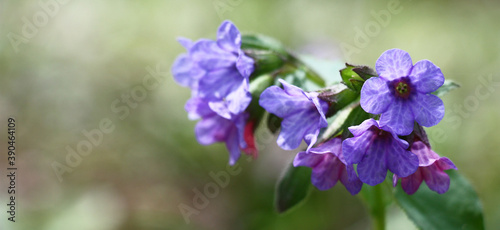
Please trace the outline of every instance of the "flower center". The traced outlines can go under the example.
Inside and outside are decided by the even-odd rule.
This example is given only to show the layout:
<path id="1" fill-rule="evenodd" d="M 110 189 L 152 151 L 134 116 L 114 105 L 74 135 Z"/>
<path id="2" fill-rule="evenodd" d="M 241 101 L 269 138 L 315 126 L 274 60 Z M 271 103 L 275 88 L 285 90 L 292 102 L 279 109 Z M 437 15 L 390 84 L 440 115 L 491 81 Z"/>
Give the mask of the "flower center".
<path id="1" fill-rule="evenodd" d="M 412 86 L 410 81 L 407 76 L 402 78 L 397 80 L 395 80 L 392 82 L 392 86 L 391 88 L 394 93 L 396 97 L 407 99 L 410 95 L 412 91 Z"/>

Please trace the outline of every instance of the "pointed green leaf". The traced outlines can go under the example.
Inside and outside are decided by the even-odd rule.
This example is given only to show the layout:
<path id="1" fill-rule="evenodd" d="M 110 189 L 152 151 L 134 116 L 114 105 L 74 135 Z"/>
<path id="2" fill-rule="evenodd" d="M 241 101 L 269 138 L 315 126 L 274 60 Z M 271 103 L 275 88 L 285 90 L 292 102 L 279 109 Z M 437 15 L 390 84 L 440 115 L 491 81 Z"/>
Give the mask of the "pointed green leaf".
<path id="1" fill-rule="evenodd" d="M 347 138 L 352 136 L 349 130 L 348 129 L 349 127 L 354 126 L 361 124 L 364 120 L 371 118 L 371 114 L 366 113 L 359 105 L 351 111 L 346 119 L 342 125 L 340 129 L 344 138 Z"/>
<path id="2" fill-rule="evenodd" d="M 444 84 L 438 89 L 434 92 L 431 94 L 433 94 L 440 97 L 446 94 L 450 91 L 460 87 L 461 86 L 457 83 L 451 80 L 445 80 Z"/>
<path id="3" fill-rule="evenodd" d="M 306 198 L 311 188 L 310 175 L 311 177 L 311 169 L 307 167 L 294 167 L 291 163 L 282 177 L 278 182 L 276 190 L 275 198 L 275 202 L 276 208 L 279 213 L 283 213 L 290 209 L 298 204 Z"/>
<path id="4" fill-rule="evenodd" d="M 456 229 L 467 230 L 479 230 L 484 229 L 483 213 L 482 206 L 477 194 L 469 182 L 455 170 L 448 170 L 447 172 L 450 177 L 451 182 L 449 190 L 443 194 L 439 194 L 429 189 L 426 185 L 422 184 L 417 192 L 413 195 L 407 195 L 398 184 L 395 195 L 396 200 L 412 221 L 421 229 L 452 230 Z"/>

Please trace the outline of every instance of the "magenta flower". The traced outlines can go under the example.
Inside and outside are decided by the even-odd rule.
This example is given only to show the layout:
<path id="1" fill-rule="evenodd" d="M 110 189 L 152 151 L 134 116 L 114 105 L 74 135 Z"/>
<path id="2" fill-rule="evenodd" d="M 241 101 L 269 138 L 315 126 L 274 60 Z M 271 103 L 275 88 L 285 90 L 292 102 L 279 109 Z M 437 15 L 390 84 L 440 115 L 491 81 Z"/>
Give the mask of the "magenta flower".
<path id="1" fill-rule="evenodd" d="M 445 157 L 441 157 L 428 146 L 420 141 L 415 141 L 411 147 L 411 151 L 418 156 L 419 162 L 419 169 L 413 174 L 406 177 L 399 177 L 396 173 L 393 177 L 393 186 L 397 186 L 398 179 L 401 179 L 401 186 L 406 193 L 410 195 L 416 192 L 423 181 L 425 181 L 428 187 L 432 190 L 440 194 L 444 193 L 449 190 L 450 178 L 444 171 L 445 170 L 453 169 L 458 170 L 451 160 Z"/>
<path id="2" fill-rule="evenodd" d="M 280 147 L 286 150 L 292 150 L 298 147 L 303 139 L 308 145 L 308 151 L 316 142 L 320 129 L 329 126 L 324 115 L 328 109 L 328 103 L 323 101 L 318 98 L 318 93 L 314 92 L 305 92 L 301 89 L 286 82 L 280 79 L 283 89 L 277 86 L 272 86 L 266 89 L 260 96 L 259 105 L 268 111 L 283 119 L 281 126 L 281 131 L 278 138 L 277 143 Z"/>
<path id="3" fill-rule="evenodd" d="M 249 77 L 254 69 L 254 60 L 245 55 L 241 49 L 241 35 L 237 28 L 229 21 L 224 21 L 219 28 L 217 35 L 217 41 L 202 39 L 194 43 L 187 39 L 180 39 L 179 41 L 188 51 L 188 53 L 180 55 L 173 64 L 172 71 L 175 80 L 182 86 L 189 87 L 193 90 L 193 94 L 207 101 L 209 108 L 224 118 L 230 119 L 244 111 L 248 106 L 251 100 L 251 95 L 249 91 Z"/>
<path id="4" fill-rule="evenodd" d="M 320 190 L 327 190 L 333 187 L 340 180 L 341 182 L 352 195 L 358 194 L 362 187 L 362 183 L 357 176 L 352 164 L 347 166 L 342 153 L 342 142 L 341 138 L 334 138 L 317 147 L 309 149 L 309 152 L 299 152 L 296 156 L 293 163 L 294 167 L 303 166 L 312 168 L 311 183 Z"/>
<path id="5" fill-rule="evenodd" d="M 247 145 L 244 139 L 244 131 L 248 115 L 247 113 L 241 113 L 229 119 L 220 116 L 209 108 L 208 102 L 200 98 L 192 97 L 186 104 L 185 108 L 188 112 L 190 119 L 197 119 L 201 118 L 202 120 L 197 123 L 195 128 L 195 132 L 198 142 L 203 145 L 209 145 L 218 142 L 224 142 L 230 154 L 229 161 L 229 165 L 234 165 L 241 155 L 241 149 L 247 148 Z"/>
<path id="6" fill-rule="evenodd" d="M 368 112 L 374 114 L 381 114 L 380 119 L 380 126 L 390 126 L 398 135 L 407 135 L 412 132 L 415 121 L 421 125 L 427 127 L 433 126 L 439 123 L 442 119 L 444 115 L 444 105 L 440 98 L 430 93 L 438 89 L 444 82 L 444 77 L 439 67 L 427 60 L 422 60 L 413 65 L 410 55 L 405 51 L 398 49 L 392 49 L 384 52 L 379 58 L 376 63 L 376 70 L 379 76 L 368 79 L 364 84 L 361 91 L 361 97 L 360 102 L 363 109 Z"/>
<path id="7" fill-rule="evenodd" d="M 349 131 L 355 136 L 344 140 L 342 147 L 345 160 L 348 165 L 357 164 L 357 169 L 358 175 L 361 181 L 369 185 L 373 186 L 382 182 L 385 180 L 388 168 L 392 172 L 403 177 L 413 174 L 417 169 L 419 164 L 417 156 L 411 152 L 406 150 L 409 147 L 407 142 L 398 138 L 398 137 L 389 126 L 381 126 L 378 122 L 373 119 L 367 119 L 358 126 L 353 126 L 349 127 Z"/>

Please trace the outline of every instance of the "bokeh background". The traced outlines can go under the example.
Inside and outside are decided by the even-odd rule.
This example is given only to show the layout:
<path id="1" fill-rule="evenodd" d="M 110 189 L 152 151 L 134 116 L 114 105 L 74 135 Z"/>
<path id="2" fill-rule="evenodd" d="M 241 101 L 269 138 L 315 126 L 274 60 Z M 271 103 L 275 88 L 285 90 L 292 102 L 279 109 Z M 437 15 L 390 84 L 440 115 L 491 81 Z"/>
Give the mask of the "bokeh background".
<path id="1" fill-rule="evenodd" d="M 284 215 L 278 215 L 273 209 L 275 184 L 285 166 L 293 159 L 296 151 L 280 151 L 276 146 L 274 137 L 261 130 L 260 157 L 250 163 L 245 155 L 240 161 L 238 174 L 231 177 L 228 185 L 220 190 L 204 209 L 189 217 L 191 223 L 186 223 L 178 208 L 181 203 L 193 207 L 194 190 L 201 190 L 213 180 L 209 173 L 227 170 L 228 155 L 224 145 L 202 146 L 196 142 L 193 130 L 195 122 L 189 121 L 183 107 L 190 95 L 189 90 L 176 85 L 170 74 L 170 67 L 176 56 L 185 51 L 176 41 L 177 36 L 192 38 L 215 38 L 218 25 L 225 19 L 231 19 L 243 33 L 257 32 L 274 37 L 299 53 L 329 59 L 335 72 L 345 61 L 373 66 L 381 52 L 391 48 L 400 48 L 409 52 L 414 60 L 429 59 L 441 68 L 446 78 L 458 81 L 463 87 L 443 97 L 447 113 L 442 123 L 428 130 L 435 150 L 453 160 L 461 172 L 475 187 L 484 206 L 485 219 L 488 229 L 500 228 L 499 132 L 500 100 L 500 3 L 493 1 L 421 1 L 399 0 L 356 1 L 174 0 L 163 1 L 71 0 L 58 2 L 47 0 L 3 0 L 0 4 L 0 126 L 5 130 L 0 132 L 0 172 L 6 173 L 6 133 L 7 117 L 14 116 L 17 122 L 17 162 L 19 168 L 17 182 L 17 223 L 7 222 L 6 205 L 1 205 L 0 229 L 255 229 L 368 229 L 370 220 L 361 200 L 352 196 L 340 185 L 322 193 L 315 188 L 306 203 Z M 102 143 L 98 144 L 59 180 L 53 169 L 54 161 L 66 165 L 67 146 L 76 149 L 79 142 L 87 140 L 81 131 L 97 129 L 102 119 L 109 119 L 115 127 L 113 131 L 103 135 Z M 120 100 L 141 86 L 149 68 L 162 72 L 162 81 L 155 89 L 147 90 L 142 101 L 129 105 Z M 389 8 L 389 4 L 396 4 L 398 10 L 378 32 L 372 28 L 368 41 L 356 46 L 357 33 L 377 21 L 373 14 Z M 416 229 L 397 207 L 391 206 L 388 216 L 389 229 Z M 7 177 L 1 176 L 0 203 L 7 203 Z M 30 38 L 23 36 L 23 27 L 37 19 L 36 31 L 26 31 Z M 341 44 L 357 47 L 355 52 L 349 55 L 342 51 Z M 43 24 L 43 12 L 52 12 Z M 129 110 L 118 112 L 114 106 Z M 49 1 L 57 5 L 44 6 Z M 488 84 L 479 79 L 491 79 Z"/>

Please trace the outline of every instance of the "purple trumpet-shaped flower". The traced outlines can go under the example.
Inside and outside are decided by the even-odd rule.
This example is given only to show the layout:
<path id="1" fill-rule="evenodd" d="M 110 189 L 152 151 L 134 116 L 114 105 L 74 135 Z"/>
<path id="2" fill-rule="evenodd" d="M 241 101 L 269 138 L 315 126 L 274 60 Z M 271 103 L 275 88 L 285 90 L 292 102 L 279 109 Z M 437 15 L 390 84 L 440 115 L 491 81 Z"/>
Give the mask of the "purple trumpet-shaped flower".
<path id="1" fill-rule="evenodd" d="M 316 143 L 320 129 L 328 126 L 325 115 L 328 109 L 328 103 L 323 101 L 318 98 L 318 93 L 314 92 L 305 92 L 301 89 L 286 82 L 280 79 L 283 89 L 277 86 L 272 86 L 266 89 L 260 96 L 259 104 L 267 111 L 283 119 L 281 126 L 281 131 L 278 138 L 277 143 L 282 149 L 291 150 L 298 148 L 303 138 L 308 145 L 307 151 Z"/>
<path id="2" fill-rule="evenodd" d="M 216 41 L 201 39 L 195 42 L 185 39 L 179 39 L 179 42 L 186 48 L 188 52 L 179 56 L 173 64 L 172 71 L 175 80 L 182 86 L 189 87 L 193 90 L 193 94 L 208 102 L 209 108 L 224 118 L 230 119 L 244 111 L 248 106 L 251 100 L 251 95 L 249 91 L 249 77 L 254 69 L 254 60 L 245 55 L 241 49 L 241 35 L 237 28 L 230 21 L 224 21 L 219 28 Z"/>
<path id="3" fill-rule="evenodd" d="M 413 131 L 414 121 L 423 126 L 429 127 L 438 124 L 442 119 L 444 115 L 444 104 L 440 98 L 430 93 L 438 89 L 444 82 L 444 77 L 439 67 L 427 60 L 422 60 L 413 65 L 410 55 L 405 51 L 398 49 L 392 49 L 384 52 L 379 58 L 376 63 L 376 70 L 379 76 L 368 79 L 364 84 L 361 91 L 361 97 L 360 102 L 363 109 L 368 112 L 374 114 L 380 114 L 380 126 L 389 126 L 399 135 L 408 135 Z"/>
<path id="4" fill-rule="evenodd" d="M 334 138 L 317 147 L 309 149 L 309 152 L 299 152 L 296 156 L 293 163 L 295 167 L 300 166 L 304 166 L 312 168 L 311 183 L 320 190 L 327 190 L 333 187 L 340 180 L 341 182 L 352 195 L 357 194 L 361 189 L 363 184 L 356 175 L 353 165 L 347 165 L 342 154 L 342 142 L 341 138 Z"/>
<path id="5" fill-rule="evenodd" d="M 185 108 L 188 112 L 190 119 L 195 119 L 202 118 L 196 125 L 195 132 L 199 144 L 208 145 L 218 142 L 225 142 L 227 148 L 230 154 L 229 161 L 229 165 L 234 165 L 241 155 L 241 149 L 247 148 L 247 144 L 244 139 L 244 131 L 248 116 L 248 113 L 241 113 L 229 119 L 220 116 L 211 110 L 207 102 L 201 98 L 193 97 L 186 104 Z"/>
<path id="6" fill-rule="evenodd" d="M 342 146 L 345 160 L 348 165 L 357 164 L 357 169 L 358 175 L 361 181 L 369 185 L 373 186 L 384 181 L 387 173 L 387 169 L 400 176 L 405 177 L 414 173 L 417 169 L 419 164 L 417 156 L 408 150 L 408 143 L 398 137 L 390 127 L 386 126 L 380 126 L 377 120 L 369 119 L 363 122 L 358 126 L 349 126 L 349 130 L 355 137 L 345 139 Z"/>
<path id="7" fill-rule="evenodd" d="M 401 181 L 401 186 L 406 193 L 410 195 L 416 192 L 423 181 L 425 181 L 428 187 L 432 190 L 440 194 L 442 194 L 448 191 L 450 183 L 450 177 L 443 171 L 446 170 L 453 169 L 458 170 L 451 160 L 445 157 L 441 157 L 428 146 L 420 141 L 415 141 L 411 147 L 411 151 L 418 156 L 419 162 L 419 167 L 415 173 L 406 177 L 399 177 L 396 173 L 393 177 L 393 185 L 396 186 L 399 178 Z"/>

